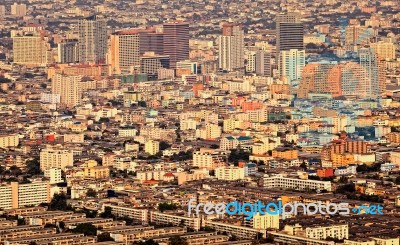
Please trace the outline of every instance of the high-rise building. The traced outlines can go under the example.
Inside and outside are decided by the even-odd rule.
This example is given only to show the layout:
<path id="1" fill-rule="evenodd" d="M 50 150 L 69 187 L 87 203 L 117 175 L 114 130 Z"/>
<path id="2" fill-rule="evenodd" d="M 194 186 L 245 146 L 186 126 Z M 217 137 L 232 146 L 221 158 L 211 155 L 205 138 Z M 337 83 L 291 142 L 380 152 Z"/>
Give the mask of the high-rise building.
<path id="1" fill-rule="evenodd" d="M 50 202 L 51 198 L 49 182 L 45 181 L 35 181 L 31 183 L 21 184 L 17 182 L 12 182 L 8 184 L 0 186 L 0 193 L 3 195 L 0 195 L 0 208 L 5 209 L 20 208 L 30 206 L 36 206 L 42 203 L 46 203 Z"/>
<path id="2" fill-rule="evenodd" d="M 15 4 L 11 5 L 11 15 L 18 16 L 20 16 L 21 17 L 26 15 L 27 11 L 27 6 L 24 4 L 13 3 Z"/>
<path id="3" fill-rule="evenodd" d="M 256 74 L 262 76 L 266 76 L 270 77 L 272 75 L 271 68 L 271 53 L 263 50 L 260 50 L 256 52 L 255 65 L 255 70 Z"/>
<path id="4" fill-rule="evenodd" d="M 107 25 L 105 19 L 94 14 L 93 16 L 79 20 L 78 25 L 78 34 L 79 38 L 78 49 L 78 58 L 80 63 L 105 63 L 106 59 L 107 47 Z"/>
<path id="5" fill-rule="evenodd" d="M 65 39 L 58 43 L 57 52 L 58 52 L 57 61 L 57 62 L 63 64 L 74 63 L 78 62 L 78 51 L 77 53 L 78 45 L 78 40 L 74 39 Z"/>
<path id="6" fill-rule="evenodd" d="M 394 60 L 396 57 L 396 46 L 394 43 L 382 41 L 378 41 L 380 42 L 370 44 L 370 47 L 375 50 L 378 55 L 379 58 L 381 59 L 390 60 Z"/>
<path id="7" fill-rule="evenodd" d="M 374 49 L 368 48 L 362 48 L 359 50 L 360 64 L 367 72 L 370 84 L 369 83 L 368 89 L 369 93 L 368 98 L 375 99 L 380 97 L 384 91 L 385 87 L 385 72 L 384 68 L 383 63 L 379 60 L 378 55 Z"/>
<path id="8" fill-rule="evenodd" d="M 116 74 L 132 73 L 140 70 L 140 56 L 147 52 L 153 52 L 158 55 L 163 55 L 163 33 L 157 33 L 155 29 L 130 29 L 116 32 L 111 35 L 110 42 L 110 47 L 108 53 L 107 60 L 110 65 L 111 73 Z"/>
<path id="9" fill-rule="evenodd" d="M 246 55 L 246 72 L 251 73 L 255 72 L 256 70 L 256 51 L 248 51 Z"/>
<path id="10" fill-rule="evenodd" d="M 219 69 L 227 71 L 231 71 L 243 69 L 245 68 L 244 61 L 244 32 L 241 25 L 237 24 L 228 24 L 223 24 L 222 35 L 218 38 L 219 52 Z"/>
<path id="11" fill-rule="evenodd" d="M 52 168 L 59 168 L 63 170 L 68 166 L 72 166 L 73 164 L 73 152 L 69 150 L 57 149 L 47 148 L 40 151 L 40 170 L 45 171 Z"/>
<path id="12" fill-rule="evenodd" d="M 280 75 L 287 78 L 289 81 L 289 85 L 294 86 L 296 86 L 296 81 L 298 81 L 301 77 L 305 63 L 305 50 L 291 49 L 289 50 L 284 50 L 280 52 L 280 60 L 279 67 Z"/>
<path id="13" fill-rule="evenodd" d="M 163 55 L 158 55 L 153 52 L 148 52 L 146 53 L 140 57 L 140 72 L 148 75 L 149 80 L 157 80 L 158 78 L 158 71 L 161 69 L 169 69 L 170 61 L 170 60 L 169 56 Z"/>
<path id="14" fill-rule="evenodd" d="M 6 12 L 6 9 L 4 5 L 0 5 L 0 18 L 5 16 Z"/>
<path id="15" fill-rule="evenodd" d="M 176 65 L 176 62 L 189 59 L 189 24 L 184 22 L 174 22 L 170 23 L 163 23 L 163 31 L 164 35 L 163 42 L 163 55 L 170 55 L 170 67 L 175 69 Z"/>
<path id="16" fill-rule="evenodd" d="M 40 31 L 42 32 L 35 32 L 30 34 L 22 35 L 17 35 L 13 37 L 13 53 L 14 63 L 26 65 L 31 66 L 44 66 L 51 63 L 52 55 L 50 45 L 48 42 L 48 38 L 45 33 L 46 32 Z"/>
<path id="17" fill-rule="evenodd" d="M 82 95 L 82 90 L 80 82 L 81 82 L 82 76 L 69 76 L 62 74 L 55 74 L 52 79 L 52 86 L 51 84 L 53 94 L 59 94 L 60 96 L 60 101 L 61 105 L 63 105 L 67 107 L 73 107 L 80 104 Z"/>
<path id="18" fill-rule="evenodd" d="M 281 51 L 287 51 L 292 49 L 303 50 L 304 48 L 304 27 L 301 21 L 301 17 L 300 13 L 295 13 L 291 12 L 293 13 L 280 14 L 276 16 L 276 33 L 277 59 Z"/>

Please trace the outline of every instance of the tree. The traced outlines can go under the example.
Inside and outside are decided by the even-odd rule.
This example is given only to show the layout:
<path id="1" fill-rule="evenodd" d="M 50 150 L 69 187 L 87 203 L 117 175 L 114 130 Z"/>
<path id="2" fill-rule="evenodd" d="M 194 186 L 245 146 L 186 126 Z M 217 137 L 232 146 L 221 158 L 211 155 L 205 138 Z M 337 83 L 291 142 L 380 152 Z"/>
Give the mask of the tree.
<path id="1" fill-rule="evenodd" d="M 97 242 L 103 242 L 110 241 L 114 241 L 114 240 L 110 235 L 110 233 L 106 232 L 102 233 L 97 236 Z"/>
<path id="2" fill-rule="evenodd" d="M 395 180 L 395 183 L 398 185 L 400 185 L 400 176 L 397 176 Z"/>
<path id="3" fill-rule="evenodd" d="M 160 212 L 164 212 L 166 210 L 175 210 L 179 207 L 175 204 L 169 203 L 159 203 L 158 208 Z"/>
<path id="4" fill-rule="evenodd" d="M 82 233 L 87 236 L 96 236 L 97 232 L 97 229 L 93 224 L 89 223 L 83 223 L 78 225 L 77 225 L 75 229 L 72 230 L 72 232 L 77 233 Z"/>
<path id="5" fill-rule="evenodd" d="M 145 101 L 138 101 L 138 106 L 143 107 L 147 107 L 147 105 Z"/>
<path id="6" fill-rule="evenodd" d="M 116 217 L 112 214 L 112 208 L 108 206 L 106 206 L 103 213 L 100 214 L 100 217 L 105 218 L 112 218 Z"/>
<path id="7" fill-rule="evenodd" d="M 139 245 L 158 245 L 160 244 L 156 242 L 152 239 L 148 239 L 150 240 L 142 241 L 138 242 Z"/>
<path id="8" fill-rule="evenodd" d="M 50 203 L 49 204 L 49 210 L 64 210 L 62 211 L 70 210 L 71 208 L 67 203 L 67 197 L 65 193 L 63 192 L 59 193 L 56 193 L 53 197 Z"/>
<path id="9" fill-rule="evenodd" d="M 164 141 L 161 141 L 159 145 L 160 152 L 161 151 L 168 149 L 171 145 Z"/>
<path id="10" fill-rule="evenodd" d="M 87 197 L 96 197 L 97 196 L 97 192 L 91 188 L 89 188 L 86 193 Z"/>
<path id="11" fill-rule="evenodd" d="M 28 173 L 32 175 L 38 175 L 42 174 L 42 172 L 40 168 L 40 163 L 38 159 L 37 158 L 33 158 L 35 159 L 29 160 L 26 162 L 27 172 Z"/>
<path id="12" fill-rule="evenodd" d="M 184 238 L 180 236 L 172 236 L 168 241 L 168 245 L 188 245 L 188 243 L 186 239 L 187 238 Z"/>
<path id="13" fill-rule="evenodd" d="M 37 243 L 33 241 L 32 241 L 28 244 L 31 245 L 37 245 Z"/>

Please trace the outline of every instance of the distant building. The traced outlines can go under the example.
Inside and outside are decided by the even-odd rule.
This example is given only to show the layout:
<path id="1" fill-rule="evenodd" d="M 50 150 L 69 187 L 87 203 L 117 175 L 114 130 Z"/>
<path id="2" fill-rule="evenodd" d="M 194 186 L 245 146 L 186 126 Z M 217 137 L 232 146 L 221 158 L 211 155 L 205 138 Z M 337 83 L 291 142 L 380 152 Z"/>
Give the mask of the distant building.
<path id="1" fill-rule="evenodd" d="M 79 37 L 78 50 L 78 59 L 80 63 L 98 63 L 103 64 L 106 62 L 107 44 L 108 39 L 107 34 L 107 27 L 106 20 L 99 16 L 94 15 L 87 18 L 81 19 L 78 22 L 78 33 Z"/>
<path id="2" fill-rule="evenodd" d="M 38 205 L 42 203 L 46 203 L 50 202 L 50 191 L 49 182 L 41 181 L 24 184 L 20 184 L 17 182 L 12 182 L 9 184 L 4 185 L 0 185 L 0 193 L 3 195 L 0 195 L 0 209 L 6 209 L 19 208 L 29 206 L 34 206 Z"/>
<path id="3" fill-rule="evenodd" d="M 172 22 L 168 23 L 163 23 L 163 31 L 164 35 L 163 42 L 163 54 L 170 56 L 170 67 L 174 69 L 176 66 L 176 62 L 186 60 L 189 58 L 189 24 L 184 22 Z"/>
<path id="4" fill-rule="evenodd" d="M 43 171 L 53 168 L 59 168 L 63 170 L 68 166 L 72 166 L 73 164 L 73 154 L 72 152 L 68 150 L 64 150 L 47 148 L 48 149 L 43 149 L 40 153 L 40 169 Z"/>
<path id="5" fill-rule="evenodd" d="M 245 65 L 244 64 L 244 32 L 241 25 L 237 24 L 223 24 L 222 35 L 218 37 L 219 55 L 219 69 L 227 71 L 232 71 L 240 69 L 244 69 Z"/>
<path id="6" fill-rule="evenodd" d="M 22 17 L 26 15 L 27 13 L 27 8 L 26 4 L 19 4 L 15 2 L 13 3 L 15 4 L 11 5 L 11 15 Z"/>

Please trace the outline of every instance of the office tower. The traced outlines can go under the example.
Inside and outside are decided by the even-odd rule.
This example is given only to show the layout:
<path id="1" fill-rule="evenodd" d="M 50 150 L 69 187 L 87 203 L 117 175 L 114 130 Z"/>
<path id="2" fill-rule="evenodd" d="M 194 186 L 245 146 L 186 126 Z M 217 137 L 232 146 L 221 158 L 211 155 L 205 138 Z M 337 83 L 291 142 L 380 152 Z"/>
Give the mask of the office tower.
<path id="1" fill-rule="evenodd" d="M 255 72 L 256 70 L 256 51 L 248 51 L 246 55 L 246 72 L 251 73 Z"/>
<path id="2" fill-rule="evenodd" d="M 78 62 L 78 55 L 77 51 L 78 47 L 78 40 L 74 39 L 65 39 L 58 43 L 57 51 L 58 53 L 57 62 L 60 63 L 74 63 Z"/>
<path id="3" fill-rule="evenodd" d="M 301 21 L 301 17 L 300 13 L 288 13 L 286 14 L 281 14 L 276 16 L 276 36 L 277 56 L 279 56 L 280 52 L 289 50 L 293 49 L 302 50 L 304 49 L 304 27 Z"/>
<path id="4" fill-rule="evenodd" d="M 232 71 L 240 69 L 244 69 L 245 65 L 244 64 L 244 32 L 241 25 L 237 24 L 223 24 L 222 35 L 218 38 L 219 50 L 219 69 L 227 71 Z"/>
<path id="5" fill-rule="evenodd" d="M 396 57 L 396 47 L 394 43 L 382 41 L 378 41 L 380 42 L 370 44 L 370 47 L 375 50 L 378 55 L 379 59 L 392 60 L 394 60 Z"/>
<path id="6" fill-rule="evenodd" d="M 256 74 L 262 76 L 266 76 L 270 77 L 272 73 L 271 70 L 271 53 L 263 50 L 260 50 L 256 52 L 255 64 L 255 70 Z"/>
<path id="7" fill-rule="evenodd" d="M 170 55 L 170 67 L 174 70 L 176 66 L 176 62 L 189 59 L 189 24 L 182 22 L 175 22 L 171 23 L 167 23 L 163 24 L 163 31 L 164 35 L 163 42 L 164 55 Z"/>
<path id="8" fill-rule="evenodd" d="M 0 17 L 4 17 L 6 12 L 6 10 L 4 5 L 0 5 Z"/>
<path id="9" fill-rule="evenodd" d="M 80 63 L 98 63 L 102 64 L 105 63 L 107 50 L 107 27 L 105 19 L 95 15 L 84 19 L 80 19 L 78 23 L 78 34 L 79 38 L 78 47 L 78 58 Z"/>
<path id="10" fill-rule="evenodd" d="M 21 16 L 25 16 L 27 12 L 27 8 L 25 4 L 21 4 L 13 3 L 15 4 L 11 5 L 11 15 L 23 17 Z"/>
<path id="11" fill-rule="evenodd" d="M 33 32 L 35 33 L 24 35 L 17 35 L 13 37 L 13 53 L 14 63 L 19 64 L 30 66 L 44 66 L 50 63 L 52 58 L 50 45 L 48 42 L 48 38 L 44 32 Z"/>
<path id="12" fill-rule="evenodd" d="M 114 74 L 121 74 L 132 73 L 140 70 L 140 56 L 147 52 L 153 52 L 158 55 L 163 55 L 163 33 L 156 33 L 156 29 L 130 29 L 116 32 L 111 35 L 110 42 L 110 46 L 107 58 L 110 65 L 111 73 Z"/>
<path id="13" fill-rule="evenodd" d="M 153 52 L 148 52 L 146 53 L 140 57 L 140 72 L 148 75 L 149 80 L 157 80 L 158 78 L 158 71 L 161 69 L 169 69 L 170 64 L 170 60 L 169 56 L 165 55 L 158 55 Z"/>
<path id="14" fill-rule="evenodd" d="M 374 49 L 368 48 L 362 48 L 359 50 L 360 64 L 367 72 L 370 84 L 368 89 L 369 93 L 369 98 L 376 99 L 380 97 L 384 91 L 385 87 L 385 72 L 384 67 L 382 63 L 379 59 Z"/>
<path id="15" fill-rule="evenodd" d="M 52 82 L 51 86 L 53 95 L 54 94 L 59 94 L 60 96 L 60 101 L 61 105 L 65 106 L 70 108 L 80 104 L 82 95 L 82 90 L 80 82 L 81 82 L 82 76 L 69 76 L 62 74 L 55 74 L 53 78 L 52 77 Z"/>
<path id="16" fill-rule="evenodd" d="M 303 50 L 291 49 L 289 50 L 284 50 L 280 52 L 280 60 L 279 67 L 280 75 L 288 78 L 289 82 L 289 85 L 294 86 L 296 86 L 296 81 L 298 81 L 301 77 L 305 63 L 305 51 Z"/>

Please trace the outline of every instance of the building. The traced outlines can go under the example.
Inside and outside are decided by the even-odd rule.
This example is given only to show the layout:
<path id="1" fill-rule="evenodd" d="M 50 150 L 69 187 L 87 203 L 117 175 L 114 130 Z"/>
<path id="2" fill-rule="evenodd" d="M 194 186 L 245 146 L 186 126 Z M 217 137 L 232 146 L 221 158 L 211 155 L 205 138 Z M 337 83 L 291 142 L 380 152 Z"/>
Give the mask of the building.
<path id="1" fill-rule="evenodd" d="M 196 62 L 188 60 L 183 60 L 185 61 L 180 61 L 176 63 L 176 69 L 189 70 L 190 72 L 190 74 L 196 74 L 201 73 L 199 64 Z"/>
<path id="2" fill-rule="evenodd" d="M 55 74 L 52 79 L 52 83 L 51 87 L 52 91 L 52 94 L 56 94 L 60 95 L 60 102 L 63 106 L 70 107 L 78 106 L 81 102 L 82 94 L 82 89 L 81 84 L 82 76 L 69 76 L 61 74 Z"/>
<path id="3" fill-rule="evenodd" d="M 15 4 L 11 5 L 11 15 L 22 17 L 26 15 L 27 13 L 27 8 L 26 4 L 19 4 L 15 2 L 13 3 Z"/>
<path id="4" fill-rule="evenodd" d="M 17 147 L 19 144 L 19 139 L 18 135 L 0 135 L 0 148 L 15 147 Z"/>
<path id="5" fill-rule="evenodd" d="M 237 24 L 233 24 L 224 24 L 222 28 L 222 35 L 218 37 L 219 54 L 218 59 L 219 57 L 219 69 L 227 71 L 232 71 L 237 70 L 244 69 L 245 66 L 244 61 L 244 32 L 241 25 Z"/>
<path id="6" fill-rule="evenodd" d="M 36 181 L 26 184 L 20 184 L 17 182 L 11 182 L 10 184 L 0 185 L 0 193 L 3 195 L 0 195 L 0 209 L 6 209 L 19 208 L 29 206 L 34 206 L 38 205 L 42 203 L 46 203 L 50 202 L 50 191 L 49 182 L 43 181 Z"/>
<path id="7" fill-rule="evenodd" d="M 396 46 L 394 43 L 382 41 L 380 41 L 376 43 L 371 43 L 370 46 L 375 52 L 376 50 L 377 56 L 380 58 L 378 59 L 393 60 L 396 58 Z"/>
<path id="8" fill-rule="evenodd" d="M 62 172 L 61 168 L 49 168 L 44 171 L 44 176 L 48 178 L 49 178 L 49 184 L 55 184 L 64 182 L 63 178 L 62 177 Z"/>
<path id="9" fill-rule="evenodd" d="M 120 206 L 110 204 L 106 204 L 105 203 L 104 208 L 109 207 L 111 208 L 111 212 L 115 215 L 121 217 L 129 217 L 133 219 L 135 221 L 141 222 L 143 225 L 147 225 L 149 220 L 149 210 L 145 209 L 133 208 L 132 207 Z"/>
<path id="10" fill-rule="evenodd" d="M 298 85 L 297 84 L 302 76 L 303 71 L 305 64 L 305 50 L 291 49 L 289 50 L 283 50 L 280 52 L 279 59 L 279 67 L 280 75 L 287 78 L 289 80 L 289 84 L 292 86 Z"/>
<path id="11" fill-rule="evenodd" d="M 86 165 L 84 169 L 84 176 L 85 178 L 96 179 L 100 179 L 109 178 L 110 176 L 110 169 L 108 166 L 104 166 L 98 165 L 97 161 L 93 160 L 90 160 L 85 162 Z"/>
<path id="12" fill-rule="evenodd" d="M 169 69 L 170 67 L 170 60 L 169 56 L 163 55 L 158 55 L 153 52 L 146 52 L 140 58 L 140 73 L 145 74 L 147 74 L 149 80 L 157 80 L 158 78 L 158 74 L 160 69 Z"/>
<path id="13" fill-rule="evenodd" d="M 94 15 L 87 18 L 81 19 L 78 22 L 78 37 L 79 35 L 78 44 L 78 59 L 80 63 L 97 63 L 103 64 L 106 62 L 107 44 L 108 39 L 107 34 L 107 26 L 105 18 L 95 15 Z"/>
<path id="14" fill-rule="evenodd" d="M 200 217 L 185 217 L 184 215 L 180 214 L 167 214 L 160 212 L 155 211 L 151 211 L 150 214 L 150 222 L 157 224 L 169 225 L 170 224 L 177 226 L 183 225 L 187 227 L 189 227 L 195 230 L 196 231 L 200 231 L 201 219 Z"/>
<path id="15" fill-rule="evenodd" d="M 200 168 L 200 169 L 205 168 L 209 170 L 214 170 L 215 168 L 225 166 L 227 156 L 224 153 L 216 151 L 212 149 L 200 149 L 200 150 L 193 153 L 193 166 L 196 166 Z"/>
<path id="16" fill-rule="evenodd" d="M 148 29 L 131 29 L 119 31 L 112 34 L 110 38 L 110 45 L 107 57 L 107 63 L 110 64 L 110 69 L 112 74 L 127 74 L 140 71 L 141 66 L 141 61 L 140 57 L 147 52 L 152 52 L 156 55 L 163 55 L 163 37 L 162 33 L 157 33 L 155 29 L 150 28 Z"/>
<path id="17" fill-rule="evenodd" d="M 173 22 L 169 23 L 163 23 L 163 54 L 170 56 L 170 68 L 175 69 L 176 67 L 176 62 L 185 60 L 189 59 L 189 24 L 184 22 Z"/>
<path id="18" fill-rule="evenodd" d="M 279 57 L 282 51 L 288 51 L 294 49 L 300 51 L 304 50 L 304 27 L 301 21 L 301 17 L 300 13 L 295 13 L 291 12 L 286 14 L 278 14 L 276 17 L 276 34 L 277 40 L 276 38 L 277 44 L 276 42 L 277 61 L 279 61 Z"/>
<path id="19" fill-rule="evenodd" d="M 375 99 L 380 98 L 386 87 L 385 80 L 385 70 L 383 65 L 380 61 L 378 55 L 376 51 L 370 48 L 361 48 L 359 51 L 359 62 L 361 67 L 364 68 L 367 73 L 369 83 L 367 87 L 367 94 L 368 98 Z"/>
<path id="20" fill-rule="evenodd" d="M 160 142 L 151 140 L 145 143 L 145 152 L 151 155 L 155 155 L 160 151 L 159 144 L 160 146 Z"/>
<path id="21" fill-rule="evenodd" d="M 63 39 L 57 46 L 57 62 L 62 64 L 77 63 L 78 61 L 78 40 L 74 39 Z"/>
<path id="22" fill-rule="evenodd" d="M 215 231 L 223 233 L 225 232 L 230 235 L 234 235 L 239 238 L 246 239 L 250 237 L 252 238 L 261 233 L 260 239 L 266 237 L 266 230 L 264 229 L 257 229 L 238 225 L 234 225 L 232 224 L 213 221 L 208 220 L 204 220 L 205 226 L 215 229 Z"/>
<path id="23" fill-rule="evenodd" d="M 271 53 L 263 50 L 260 50 L 256 52 L 255 57 L 255 73 L 260 76 L 266 76 L 271 77 L 272 75 L 271 55 Z"/>
<path id="24" fill-rule="evenodd" d="M 6 13 L 6 9 L 4 5 L 0 5 L 0 18 L 1 18 L 5 17 Z"/>
<path id="25" fill-rule="evenodd" d="M 264 229 L 262 230 L 269 229 L 279 229 L 279 215 L 272 215 L 267 213 L 263 215 L 262 215 L 259 213 L 258 213 L 254 215 L 252 219 L 252 224 L 253 228 L 258 229 Z"/>
<path id="26" fill-rule="evenodd" d="M 17 35 L 13 37 L 13 55 L 14 63 L 19 64 L 30 66 L 45 66 L 52 62 L 52 54 L 50 46 L 48 42 L 48 38 L 45 33 L 46 32 L 40 31 L 42 32 L 35 32 L 23 35 Z"/>
<path id="27" fill-rule="evenodd" d="M 325 181 L 309 180 L 289 178 L 284 177 L 281 175 L 270 176 L 266 176 L 263 178 L 263 182 L 264 188 L 270 189 L 277 188 L 287 189 L 300 190 L 314 190 L 318 192 L 324 190 L 328 191 L 332 191 L 332 185 L 330 181 Z"/>
<path id="28" fill-rule="evenodd" d="M 306 227 L 305 232 L 306 230 L 306 237 L 308 238 L 320 240 L 324 240 L 328 238 L 328 237 L 340 240 L 347 239 L 349 238 L 349 228 L 347 224 L 336 224 L 338 225 L 321 226 L 317 225 L 312 227 Z"/>
<path id="29" fill-rule="evenodd" d="M 63 170 L 68 166 L 72 166 L 73 164 L 73 154 L 72 152 L 68 150 L 64 150 L 47 148 L 43 149 L 40 153 L 40 169 L 43 171 L 53 168 L 59 168 Z"/>
<path id="30" fill-rule="evenodd" d="M 245 178 L 244 168 L 234 167 L 235 166 L 230 166 L 228 167 L 220 167 L 215 169 L 215 175 L 218 180 L 230 180 L 228 181 L 237 180 L 241 180 Z"/>

